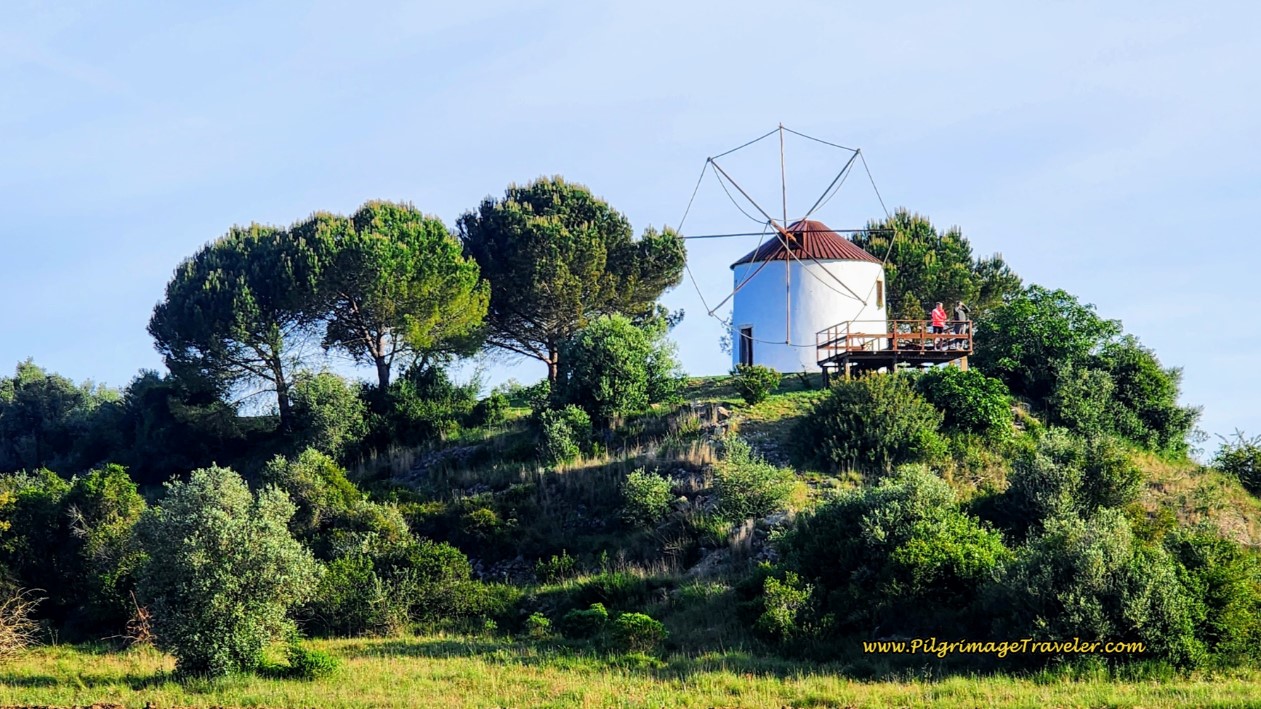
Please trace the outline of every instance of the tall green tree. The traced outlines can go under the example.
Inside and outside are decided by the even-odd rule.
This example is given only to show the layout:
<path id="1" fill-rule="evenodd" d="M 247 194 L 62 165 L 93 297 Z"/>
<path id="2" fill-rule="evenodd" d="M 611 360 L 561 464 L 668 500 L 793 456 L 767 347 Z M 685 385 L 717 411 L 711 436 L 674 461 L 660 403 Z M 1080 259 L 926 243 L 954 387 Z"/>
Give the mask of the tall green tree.
<path id="1" fill-rule="evenodd" d="M 880 258 L 888 255 L 886 270 L 888 312 L 892 318 L 923 319 L 933 303 L 939 301 L 951 306 L 960 299 L 971 306 L 974 316 L 1000 304 L 1004 297 L 1020 292 L 1021 280 L 998 254 L 982 259 L 974 258 L 970 243 L 957 226 L 941 232 L 927 217 L 900 208 L 886 220 L 868 222 L 868 231 L 854 235 L 855 244 Z"/>
<path id="2" fill-rule="evenodd" d="M 489 299 L 489 286 L 480 280 L 477 264 L 461 255 L 462 245 L 439 219 L 424 215 L 412 205 L 379 201 L 367 202 L 349 219 L 321 212 L 292 229 L 298 237 L 314 246 L 320 266 L 318 314 L 325 322 L 323 347 L 341 350 L 356 361 L 375 366 L 380 393 L 388 389 L 395 360 L 409 355 L 426 357 L 470 353 L 480 344 L 478 337 Z"/>
<path id="3" fill-rule="evenodd" d="M 79 385 L 64 376 L 49 372 L 28 360 L 18 364 L 12 378 L 0 377 L 0 473 L 51 467 L 69 474 L 83 470 L 107 457 L 112 444 L 111 427 L 105 422 L 122 397 L 118 391 L 87 381 Z"/>
<path id="4" fill-rule="evenodd" d="M 1120 322 L 1099 317 L 1093 305 L 1082 303 L 1068 292 L 1031 285 L 1022 293 L 983 317 L 977 325 L 975 365 L 989 375 L 1001 379 L 1013 393 L 1041 404 L 1046 402 L 1056 389 L 1060 373 L 1073 366 L 1089 366 L 1103 347 L 1121 334 Z"/>
<path id="5" fill-rule="evenodd" d="M 289 374 L 301 361 L 296 345 L 309 330 L 319 269 L 314 251 L 304 238 L 274 227 L 255 224 L 248 227 L 232 227 L 227 234 L 202 248 L 178 267 L 150 321 L 149 331 L 173 374 L 212 383 L 222 393 L 244 384 L 256 385 L 275 393 L 282 428 L 291 425 Z"/>
<path id="6" fill-rule="evenodd" d="M 682 239 L 674 231 L 648 229 L 636 240 L 628 219 L 585 187 L 552 177 L 538 179 L 524 186 L 510 185 L 502 199 L 486 198 L 477 210 L 463 214 L 457 225 L 466 253 L 478 262 L 482 276 L 490 282 L 491 294 L 487 320 L 489 344 L 548 364 L 549 380 L 556 381 L 562 341 L 598 316 L 619 313 L 641 322 L 657 314 L 655 301 L 667 289 L 680 283 L 686 256 Z"/>

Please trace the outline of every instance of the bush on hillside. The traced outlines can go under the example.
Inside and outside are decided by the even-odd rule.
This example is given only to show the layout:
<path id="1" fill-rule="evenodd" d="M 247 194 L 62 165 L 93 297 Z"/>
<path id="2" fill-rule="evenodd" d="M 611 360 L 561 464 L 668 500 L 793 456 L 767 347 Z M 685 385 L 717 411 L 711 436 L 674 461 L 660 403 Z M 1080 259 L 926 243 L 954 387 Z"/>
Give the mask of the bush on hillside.
<path id="1" fill-rule="evenodd" d="M 1026 452 L 1014 463 L 1002 504 L 1004 526 L 1020 536 L 1051 519 L 1069 516 L 1088 517 L 1101 508 L 1120 508 L 1136 500 L 1142 485 L 1141 473 L 1118 442 L 1108 436 L 1098 436 L 1088 439 L 1077 437 L 1065 430 L 1052 428 L 1038 440 L 1034 449 Z"/>
<path id="2" fill-rule="evenodd" d="M 604 630 L 608 624 L 610 616 L 604 605 L 598 602 L 591 604 L 587 610 L 570 609 L 560 620 L 559 629 L 565 637 L 582 640 L 591 639 L 599 636 Z"/>
<path id="3" fill-rule="evenodd" d="M 0 560 L 18 587 L 44 589 L 48 595 L 40 609 L 40 615 L 61 625 L 73 637 L 121 633 L 131 613 L 130 594 L 134 587 L 134 573 L 142 555 L 133 543 L 133 529 L 146 504 L 123 467 L 110 464 L 68 481 L 48 471 L 7 476 L 0 480 L 0 494 L 8 499 L 5 517 L 11 528 L 0 537 Z"/>
<path id="4" fill-rule="evenodd" d="M 139 576 L 139 596 L 152 612 L 159 647 L 174 655 L 181 672 L 217 675 L 257 669 L 265 646 L 291 629 L 287 611 L 311 597 L 318 583 L 319 566 L 286 528 L 296 509 L 283 492 L 270 487 L 254 495 L 234 471 L 216 467 L 194 471 L 187 482 L 169 483 L 160 506 L 146 510 L 136 529 L 148 556 Z"/>
<path id="5" fill-rule="evenodd" d="M 671 384 L 679 379 L 678 366 L 663 336 L 663 331 L 638 327 L 622 314 L 599 317 L 567 340 L 563 345 L 553 400 L 556 405 L 576 405 L 586 411 L 597 425 L 605 427 L 626 416 L 644 410 L 651 402 L 671 396 L 676 387 Z"/>
<path id="6" fill-rule="evenodd" d="M 471 425 L 478 427 L 493 426 L 503 423 L 506 419 L 507 411 L 510 405 L 508 397 L 500 392 L 493 392 L 481 400 L 473 408 L 470 420 Z"/>
<path id="7" fill-rule="evenodd" d="M 661 622 L 645 614 L 632 612 L 621 614 L 614 620 L 609 629 L 610 639 L 619 650 L 634 652 L 651 652 L 670 635 Z"/>
<path id="8" fill-rule="evenodd" d="M 1247 437 L 1240 431 L 1236 431 L 1232 439 L 1223 438 L 1212 462 L 1214 467 L 1238 479 L 1243 486 L 1254 494 L 1261 494 L 1261 436 Z"/>
<path id="9" fill-rule="evenodd" d="M 736 390 L 748 404 L 757 404 L 766 399 L 779 385 L 781 381 L 781 374 L 772 368 L 760 365 L 752 365 L 738 364 L 731 372 Z"/>
<path id="10" fill-rule="evenodd" d="M 549 465 L 554 465 L 574 461 L 590 443 L 591 435 L 591 421 L 586 411 L 574 405 L 568 405 L 560 409 L 548 409 L 541 412 L 538 418 L 538 436 L 537 443 L 540 460 Z"/>
<path id="11" fill-rule="evenodd" d="M 814 589 L 812 585 L 803 582 L 797 573 L 787 571 L 782 579 L 770 575 L 764 580 L 761 599 L 761 613 L 754 624 L 754 630 L 770 640 L 782 642 L 803 634 L 805 630 L 801 618 L 804 614 Z"/>
<path id="12" fill-rule="evenodd" d="M 964 370 L 951 366 L 931 368 L 916 379 L 916 388 L 926 399 L 944 414 L 944 425 L 952 430 L 979 433 L 1004 433 L 1010 430 L 1013 419 L 1010 398 L 1005 385 L 999 380 L 987 376 L 975 369 Z"/>
<path id="13" fill-rule="evenodd" d="M 418 363 L 404 371 L 400 377 L 391 384 L 383 400 L 376 388 L 366 387 L 362 395 L 369 403 L 377 405 L 372 420 L 371 445 L 379 449 L 391 445 L 421 445 L 458 431 L 461 423 L 469 417 L 477 402 L 479 385 L 476 381 L 463 384 L 454 383 L 444 368 L 434 364 L 424 365 Z"/>
<path id="14" fill-rule="evenodd" d="M 993 633 L 1002 637 L 1079 638 L 1083 641 L 1143 642 L 1146 656 L 1162 658 L 1183 665 L 1193 665 L 1204 659 L 1205 644 L 1196 637 L 1193 615 L 1194 599 L 1181 582 L 1175 562 L 1164 549 L 1137 544 L 1122 512 L 1106 508 L 1090 518 L 1064 517 L 1048 520 L 1043 533 L 1036 536 L 991 588 L 989 602 L 994 621 Z"/>
<path id="15" fill-rule="evenodd" d="M 796 477 L 792 469 L 780 468 L 767 462 L 753 451 L 748 442 L 732 433 L 723 439 L 723 456 L 713 467 L 713 484 L 718 497 L 717 512 L 722 519 L 732 522 L 737 522 L 764 517 L 783 508 L 796 485 Z"/>
<path id="16" fill-rule="evenodd" d="M 1261 565 L 1256 551 L 1245 548 L 1232 541 L 1207 533 L 1178 530 L 1165 538 L 1165 547 L 1178 565 L 1179 580 L 1192 598 L 1191 615 L 1196 634 L 1219 666 L 1255 664 L 1261 657 Z"/>
<path id="17" fill-rule="evenodd" d="M 650 527 L 668 514 L 670 504 L 673 499 L 670 480 L 654 472 L 649 474 L 641 467 L 627 475 L 622 485 L 622 519 L 633 526 Z"/>
<path id="18" fill-rule="evenodd" d="M 821 612 L 832 615 L 831 630 L 846 632 L 880 628 L 882 633 L 909 632 L 936 627 L 944 616 L 956 627 L 968 615 L 979 589 L 999 565 L 1011 556 L 998 534 L 961 512 L 948 484 L 921 466 L 906 466 L 876 486 L 846 491 L 800 517 L 779 544 L 785 567 L 816 586 L 825 602 Z"/>
<path id="19" fill-rule="evenodd" d="M 332 372 L 304 372 L 297 373 L 291 388 L 291 397 L 295 427 L 294 433 L 299 442 L 298 448 L 311 447 L 336 458 L 356 449 L 368 432 L 367 408 L 354 385 Z"/>
<path id="20" fill-rule="evenodd" d="M 916 391 L 911 376 L 872 374 L 855 379 L 837 381 L 798 426 L 798 436 L 808 446 L 817 462 L 829 469 L 854 469 L 882 475 L 905 463 L 931 460 L 943 454 L 946 446 L 937 432 L 944 418 L 937 409 Z"/>

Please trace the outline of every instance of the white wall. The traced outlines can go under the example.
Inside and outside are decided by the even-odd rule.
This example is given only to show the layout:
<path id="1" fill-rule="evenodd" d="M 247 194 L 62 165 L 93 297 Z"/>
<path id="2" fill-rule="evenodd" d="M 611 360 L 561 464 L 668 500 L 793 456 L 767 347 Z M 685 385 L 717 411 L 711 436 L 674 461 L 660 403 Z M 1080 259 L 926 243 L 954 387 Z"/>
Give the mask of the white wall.
<path id="1" fill-rule="evenodd" d="M 885 332 L 886 309 L 878 306 L 875 282 L 884 278 L 882 264 L 860 261 L 836 260 L 803 263 L 795 260 L 769 262 L 733 297 L 732 334 L 733 365 L 739 362 L 741 327 L 753 326 L 753 363 L 770 367 L 784 373 L 817 372 L 816 332 L 846 321 L 877 321 L 854 326 L 870 332 Z M 732 269 L 736 287 L 762 263 L 746 263 Z M 858 296 L 866 301 L 866 306 L 832 277 L 836 277 Z M 789 287 L 785 285 L 785 269 L 788 269 Z M 790 293 L 792 302 L 791 308 L 785 308 Z"/>

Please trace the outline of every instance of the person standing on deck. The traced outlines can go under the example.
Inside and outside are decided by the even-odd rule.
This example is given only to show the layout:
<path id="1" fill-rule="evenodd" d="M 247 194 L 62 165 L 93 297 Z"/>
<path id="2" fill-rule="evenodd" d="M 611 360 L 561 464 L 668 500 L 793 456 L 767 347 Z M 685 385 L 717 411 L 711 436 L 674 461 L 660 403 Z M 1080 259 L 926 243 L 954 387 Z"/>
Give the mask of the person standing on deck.
<path id="1" fill-rule="evenodd" d="M 944 333 L 947 316 L 942 303 L 938 301 L 930 314 L 932 332 L 938 334 Z M 939 338 L 934 341 L 935 348 L 941 348 L 941 341 Z"/>
<path id="2" fill-rule="evenodd" d="M 957 301 L 954 311 L 954 321 L 953 330 L 955 334 L 961 335 L 967 333 L 970 319 L 970 309 L 965 305 L 963 301 Z M 955 347 L 962 347 L 966 342 L 961 339 L 955 341 Z"/>

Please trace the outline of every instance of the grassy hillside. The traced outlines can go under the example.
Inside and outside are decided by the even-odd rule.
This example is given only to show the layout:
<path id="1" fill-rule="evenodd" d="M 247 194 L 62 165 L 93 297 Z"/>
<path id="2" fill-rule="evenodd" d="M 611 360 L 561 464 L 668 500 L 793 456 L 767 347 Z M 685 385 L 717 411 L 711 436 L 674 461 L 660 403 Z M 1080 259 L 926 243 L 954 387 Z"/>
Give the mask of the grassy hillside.
<path id="1" fill-rule="evenodd" d="M 404 639 L 314 641 L 313 645 L 337 655 L 344 663 L 333 677 L 312 682 L 249 677 L 179 683 L 168 677 L 174 660 L 148 649 L 120 653 L 104 652 L 98 647 L 43 647 L 0 669 L 0 705 L 84 705 L 109 702 L 131 707 L 157 706 L 366 707 L 464 706 L 468 707 L 537 706 L 560 707 L 947 707 L 1252 706 L 1261 692 L 1261 674 L 1254 672 L 1174 678 L 1120 678 L 1101 673 L 1045 672 L 1030 677 L 980 676 L 866 682 L 847 678 L 845 666 L 811 665 L 759 659 L 737 652 L 668 657 L 660 661 L 640 656 L 601 656 L 548 645 L 532 645 L 468 636 L 439 635 Z"/>

